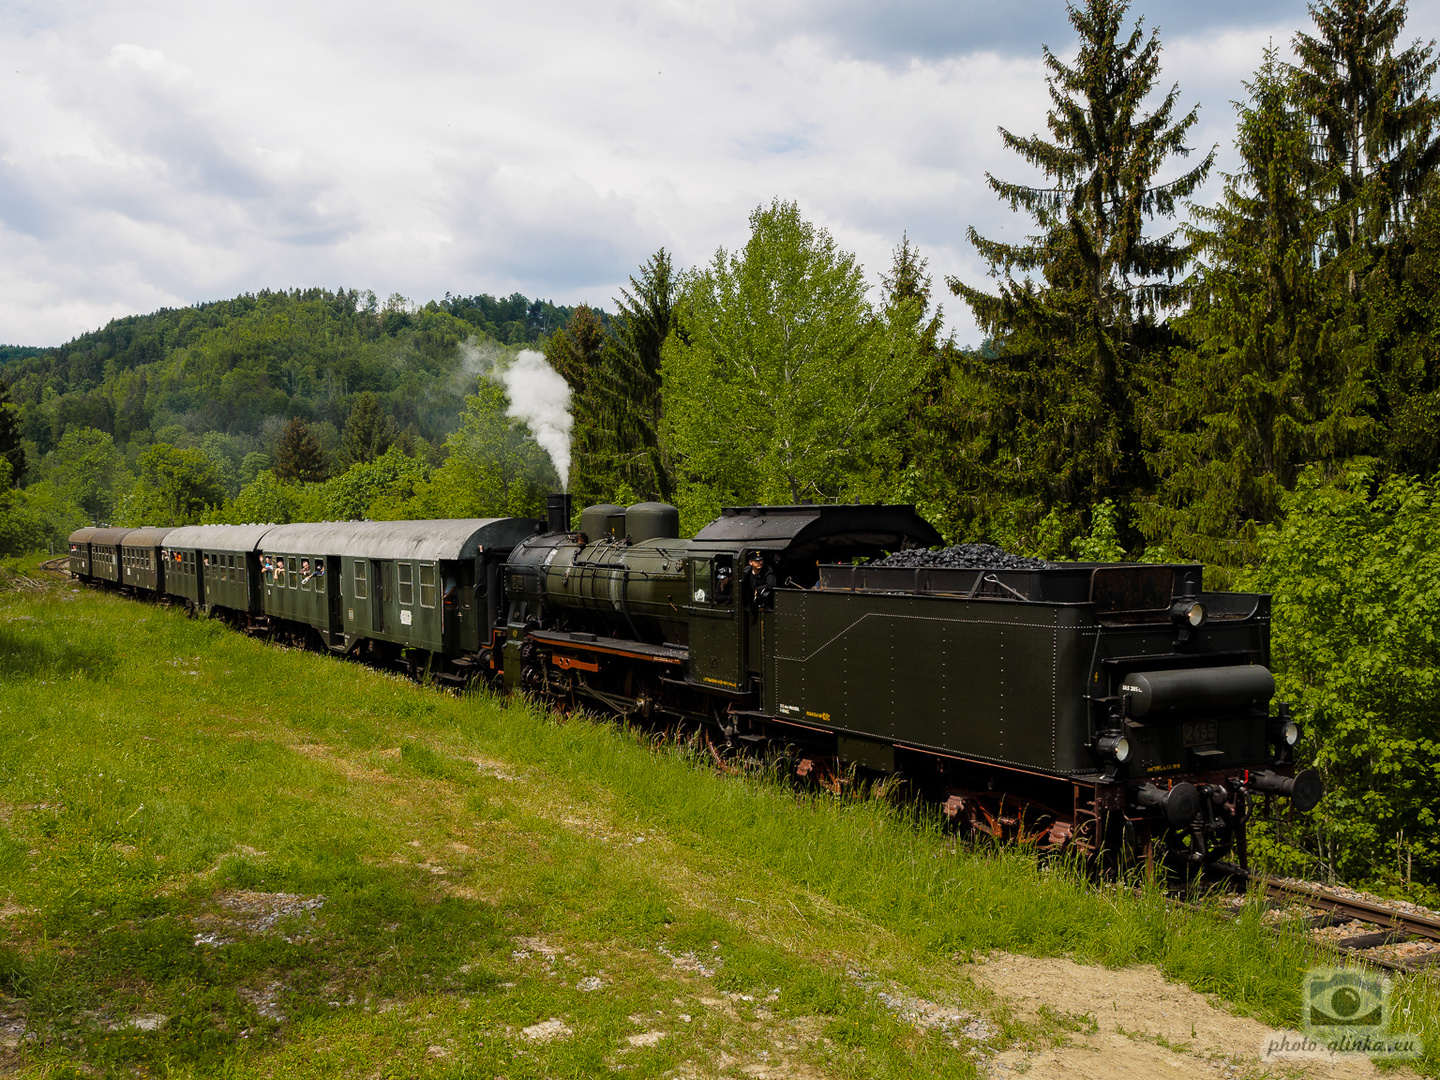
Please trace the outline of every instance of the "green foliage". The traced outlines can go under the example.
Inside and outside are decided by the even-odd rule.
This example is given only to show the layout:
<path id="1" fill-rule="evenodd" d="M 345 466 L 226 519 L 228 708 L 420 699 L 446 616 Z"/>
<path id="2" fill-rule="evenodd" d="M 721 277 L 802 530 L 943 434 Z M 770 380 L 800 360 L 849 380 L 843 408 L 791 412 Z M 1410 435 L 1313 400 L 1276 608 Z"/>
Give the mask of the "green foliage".
<path id="1" fill-rule="evenodd" d="M 275 469 L 276 475 L 284 479 L 305 482 L 317 482 L 324 479 L 326 473 L 325 456 L 320 444 L 302 419 L 297 417 L 292 419 L 286 428 L 277 448 Z"/>
<path id="2" fill-rule="evenodd" d="M 18 555 L 36 551 L 64 550 L 64 542 L 69 533 L 87 523 L 82 513 L 49 482 L 41 482 L 24 489 L 7 487 L 9 463 L 0 457 L 0 556 Z"/>
<path id="3" fill-rule="evenodd" d="M 690 527 L 714 516 L 721 504 L 841 498 L 878 448 L 894 436 L 923 372 L 917 340 L 870 309 L 861 267 L 826 232 L 801 219 L 796 204 L 777 201 L 751 214 L 751 239 L 738 254 L 719 250 L 710 266 L 689 278 L 676 311 L 676 327 L 663 349 L 664 437 L 680 463 L 677 500 Z"/>
<path id="4" fill-rule="evenodd" d="M 1126 553 L 1120 541 L 1122 521 L 1120 509 L 1108 498 L 1095 507 L 1090 515 L 1091 523 L 1087 533 L 1075 539 L 1071 545 L 1074 558 L 1081 561 L 1094 562 L 1112 562 L 1125 560 Z"/>
<path id="5" fill-rule="evenodd" d="M 392 417 L 385 410 L 377 395 L 370 391 L 363 391 L 353 399 L 345 424 L 342 446 L 344 460 L 348 464 L 369 463 L 385 453 L 395 441 L 399 432 Z"/>
<path id="6" fill-rule="evenodd" d="M 545 356 L 550 366 L 564 378 L 571 391 L 571 411 L 575 421 L 571 441 L 571 463 L 568 489 L 582 505 L 610 501 L 619 482 L 613 451 L 614 439 L 601 409 L 601 389 L 610 375 L 606 370 L 606 354 L 610 345 L 599 315 L 587 305 L 581 304 L 575 311 L 566 325 L 548 341 Z"/>
<path id="7" fill-rule="evenodd" d="M 130 478 L 112 438 L 108 433 L 91 428 L 73 428 L 66 432 L 49 462 L 52 480 L 57 489 L 76 504 L 92 524 L 101 524 L 109 521 L 122 488 Z"/>
<path id="8" fill-rule="evenodd" d="M 663 345 L 670 333 L 679 284 L 669 253 L 662 248 L 642 266 L 638 277 L 632 276 L 615 301 L 618 312 L 605 357 L 604 375 L 591 386 L 599 427 L 606 437 L 604 450 L 617 475 L 616 487 L 631 490 L 638 500 L 673 500 L 675 460 L 665 450 L 660 436 L 663 412 L 661 371 Z"/>
<path id="9" fill-rule="evenodd" d="M 1147 487 L 1136 406 L 1143 377 L 1170 346 L 1170 335 L 1159 319 L 1184 296 L 1177 278 L 1192 257 L 1189 247 L 1175 242 L 1174 234 L 1146 235 L 1146 220 L 1173 217 L 1177 203 L 1198 188 L 1211 166 L 1213 151 L 1199 165 L 1168 181 L 1158 179 L 1169 160 L 1190 154 L 1185 140 L 1198 115 L 1174 116 L 1179 87 L 1172 87 L 1149 113 L 1143 110 L 1159 79 L 1160 43 L 1156 34 L 1121 30 L 1128 5 L 1120 0 L 1090 0 L 1068 12 L 1080 39 L 1076 62 L 1068 65 L 1047 48 L 1044 54 L 1053 106 L 1046 118 L 1053 141 L 1001 131 L 1005 144 L 1045 175 L 1045 188 L 986 178 L 1002 201 L 1033 216 L 1037 234 L 1018 244 L 985 240 L 972 229 L 969 237 L 1003 283 L 997 296 L 949 279 L 993 341 L 994 355 L 972 357 L 964 389 L 972 392 L 960 440 L 979 455 L 971 459 L 979 529 L 1026 528 L 1055 508 L 1071 535 L 1081 530 L 1084 509 L 1106 497 L 1127 506 Z"/>
<path id="10" fill-rule="evenodd" d="M 1233 569 L 1256 558 L 1255 528 L 1276 521 L 1282 498 L 1306 463 L 1334 464 L 1364 446 L 1371 427 L 1363 335 L 1346 321 L 1346 282 L 1353 258 L 1333 259 L 1318 265 L 1314 254 L 1330 230 L 1334 214 L 1326 209 L 1309 159 L 1311 135 L 1295 85 L 1270 51 L 1249 87 L 1250 99 L 1239 107 L 1239 172 L 1228 176 L 1219 206 L 1196 209 L 1198 246 L 1203 256 L 1193 305 L 1175 324 L 1194 347 L 1177 349 L 1170 378 L 1152 387 L 1149 416 L 1154 430 L 1149 458 L 1158 481 L 1154 495 L 1139 504 L 1141 531 L 1152 540 L 1162 540 L 1177 554 Z"/>
<path id="11" fill-rule="evenodd" d="M 1282 853 L 1309 869 L 1316 864 L 1347 879 L 1440 881 L 1440 629 L 1440 486 L 1401 476 L 1377 482 L 1365 468 L 1353 468 L 1343 479 L 1327 484 L 1317 472 L 1307 472 L 1285 504 L 1285 520 L 1260 534 L 1264 561 L 1241 580 L 1242 587 L 1274 593 L 1274 655 L 1279 699 L 1289 701 L 1305 729 L 1303 756 L 1322 771 L 1328 792 L 1310 821 L 1276 822 L 1273 835 Z"/>
<path id="12" fill-rule="evenodd" d="M 133 491 L 120 502 L 117 512 L 117 524 L 134 527 L 145 525 L 182 525 L 198 523 L 209 512 L 221 506 L 224 500 L 224 490 L 218 469 L 208 455 L 197 449 L 180 449 L 161 442 L 147 450 L 140 458 L 141 476 Z"/>
<path id="13" fill-rule="evenodd" d="M 296 486 L 288 484 L 278 478 L 272 470 L 265 470 L 244 486 L 235 499 L 225 506 L 223 512 L 211 517 L 211 521 L 217 523 L 264 523 L 285 524 L 295 521 L 316 520 L 301 513 L 302 497 Z"/>
<path id="14" fill-rule="evenodd" d="M 0 456 L 6 463 L 6 479 L 0 490 L 20 484 L 28 467 L 17 419 L 17 410 L 11 399 L 9 384 L 0 378 Z"/>
<path id="15" fill-rule="evenodd" d="M 1327 0 L 1309 7 L 1317 34 L 1297 33 L 1293 42 L 1300 62 L 1293 71 L 1305 112 L 1322 136 L 1313 155 L 1339 213 L 1333 219 L 1333 243 L 1338 253 L 1358 244 L 1379 242 L 1408 216 L 1406 204 L 1418 197 L 1440 165 L 1440 101 L 1426 93 L 1437 67 L 1433 42 L 1396 52 L 1394 47 L 1406 20 L 1405 0 Z M 1359 271 L 1350 274 L 1351 291 L 1359 289 Z"/>
<path id="16" fill-rule="evenodd" d="M 1440 321 L 1440 180 L 1433 176 L 1429 187 L 1406 208 L 1414 214 L 1385 248 L 1383 257 L 1361 299 L 1376 353 L 1377 369 L 1374 386 L 1374 413 L 1383 420 L 1373 426 L 1372 453 L 1384 459 L 1391 467 L 1415 475 L 1430 476 L 1440 469 L 1440 354 L 1434 345 Z"/>
<path id="17" fill-rule="evenodd" d="M 429 483 L 422 486 L 417 501 L 424 512 L 406 516 L 488 517 L 493 516 L 543 516 L 546 494 L 558 489 L 559 479 L 550 460 L 524 424 L 506 415 L 508 401 L 500 385 L 483 378 L 475 395 L 468 398 L 459 430 L 446 440 L 448 454 L 443 464 L 432 473 Z"/>
<path id="18" fill-rule="evenodd" d="M 322 483 L 287 480 L 271 470 L 261 472 L 209 520 L 230 523 L 369 519 L 373 520 L 544 515 L 545 495 L 559 486 L 553 465 L 523 424 L 506 415 L 509 403 L 500 385 L 487 377 L 469 399 L 459 429 L 446 439 L 444 463 L 437 467 L 403 452 L 398 443 L 370 462 L 359 463 Z"/>
<path id="19" fill-rule="evenodd" d="M 324 485 L 325 520 L 354 520 L 369 518 L 382 520 L 415 516 L 404 512 L 404 505 L 415 496 L 417 486 L 425 479 L 426 471 L 424 465 L 392 446 L 383 455 L 368 462 L 358 463 Z M 436 516 L 464 516 L 456 514 L 441 514 Z"/>
<path id="20" fill-rule="evenodd" d="M 445 299 L 439 305 L 446 313 L 468 324 L 477 331 L 500 342 L 514 347 L 542 344 L 547 337 L 558 332 L 572 317 L 575 309 L 538 299 L 530 300 L 518 293 L 501 299 L 485 294 L 468 297 L 453 297 L 447 292 Z"/>

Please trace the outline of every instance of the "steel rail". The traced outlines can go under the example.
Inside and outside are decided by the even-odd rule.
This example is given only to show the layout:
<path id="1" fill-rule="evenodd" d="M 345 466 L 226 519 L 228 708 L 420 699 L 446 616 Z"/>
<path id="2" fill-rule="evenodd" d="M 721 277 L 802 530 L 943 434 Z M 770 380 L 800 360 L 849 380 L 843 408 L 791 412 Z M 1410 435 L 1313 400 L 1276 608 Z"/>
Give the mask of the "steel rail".
<path id="1" fill-rule="evenodd" d="M 1372 956 L 1367 950 L 1383 945 L 1419 939 L 1440 942 L 1440 919 L 1407 912 L 1379 903 L 1341 895 L 1316 886 L 1285 881 L 1271 875 L 1251 874 L 1232 864 L 1224 864 L 1223 870 L 1234 883 L 1256 883 L 1270 900 L 1295 902 L 1324 913 L 1323 921 L 1312 922 L 1312 927 L 1342 925 L 1349 922 L 1370 924 L 1380 928 L 1373 932 L 1359 933 L 1349 938 L 1319 943 L 1377 966 L 1396 971 L 1415 972 L 1440 963 L 1440 949 L 1411 961 Z"/>

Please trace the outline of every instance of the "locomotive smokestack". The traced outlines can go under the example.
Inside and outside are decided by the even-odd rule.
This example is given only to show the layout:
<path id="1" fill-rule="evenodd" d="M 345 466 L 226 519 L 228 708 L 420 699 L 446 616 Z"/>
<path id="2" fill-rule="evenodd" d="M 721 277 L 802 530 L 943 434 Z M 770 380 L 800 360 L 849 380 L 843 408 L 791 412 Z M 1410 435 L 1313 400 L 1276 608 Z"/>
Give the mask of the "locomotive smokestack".
<path id="1" fill-rule="evenodd" d="M 572 510 L 572 496 L 567 493 L 555 493 L 547 496 L 547 530 L 552 533 L 561 533 L 570 531 L 570 525 Z"/>

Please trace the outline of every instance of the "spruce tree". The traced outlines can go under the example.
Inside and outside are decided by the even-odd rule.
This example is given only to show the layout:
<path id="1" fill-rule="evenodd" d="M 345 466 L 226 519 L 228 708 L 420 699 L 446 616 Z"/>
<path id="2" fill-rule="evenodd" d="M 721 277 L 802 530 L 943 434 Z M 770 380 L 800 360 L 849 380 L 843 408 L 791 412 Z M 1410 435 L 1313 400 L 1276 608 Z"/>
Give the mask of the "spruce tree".
<path id="1" fill-rule="evenodd" d="M 277 449 L 275 474 L 282 479 L 304 482 L 318 482 L 325 478 L 324 454 L 318 442 L 303 420 L 297 417 L 292 420 L 283 433 Z"/>
<path id="2" fill-rule="evenodd" d="M 1311 130 L 1295 80 L 1271 49 L 1248 87 L 1249 99 L 1240 105 L 1236 145 L 1241 167 L 1226 179 L 1222 198 L 1215 207 L 1195 207 L 1195 240 L 1201 260 L 1192 307 L 1175 325 L 1192 345 L 1176 350 L 1170 382 L 1154 387 L 1147 412 L 1152 425 L 1150 455 L 1157 481 L 1155 496 L 1139 503 L 1139 526 L 1148 539 L 1164 545 L 1168 555 L 1234 568 L 1257 557 L 1256 527 L 1277 520 L 1283 496 L 1306 463 L 1338 460 L 1361 444 L 1368 430 L 1363 337 L 1345 322 L 1347 259 L 1317 262 L 1316 252 L 1334 228 L 1336 212 L 1323 206 L 1324 173 L 1311 168 Z"/>
<path id="3" fill-rule="evenodd" d="M 603 370 L 607 341 L 600 317 L 590 306 L 582 304 L 577 307 L 564 327 L 549 339 L 546 349 L 546 360 L 565 379 L 571 390 L 571 407 L 574 419 L 569 490 L 581 503 L 607 502 L 614 498 L 617 476 L 613 461 L 605 449 L 611 440 L 607 434 L 598 398 L 604 377 Z"/>
<path id="4" fill-rule="evenodd" d="M 27 463 L 21 435 L 17 422 L 19 412 L 11 401 L 8 383 L 0 379 L 0 455 L 8 464 L 8 481 L 10 485 L 18 487 L 26 471 Z"/>
<path id="5" fill-rule="evenodd" d="M 1151 112 L 1143 110 L 1159 76 L 1161 46 L 1155 31 L 1146 36 L 1142 19 L 1127 35 L 1121 28 L 1129 5 L 1122 0 L 1092 0 L 1068 12 L 1081 44 L 1074 65 L 1044 48 L 1052 107 L 1046 117 L 1051 139 L 1000 132 L 1005 144 L 1043 172 L 1049 187 L 1012 183 L 986 175 L 1000 199 L 1033 216 L 1037 232 L 1021 244 L 984 240 L 972 227 L 969 238 L 1003 283 L 997 296 L 949 279 L 950 288 L 968 303 L 998 353 L 993 360 L 975 356 L 975 381 L 983 397 L 973 403 L 969 438 L 980 456 L 975 473 L 986 489 L 993 532 L 1033 533 L 1047 511 L 1058 515 L 1063 532 L 1080 532 L 1089 507 L 1111 497 L 1126 508 L 1148 483 L 1135 404 L 1147 369 L 1165 355 L 1172 338 L 1162 319 L 1183 297 L 1182 277 L 1192 252 L 1174 232 L 1146 234 L 1147 221 L 1173 216 L 1178 201 L 1190 195 L 1205 178 L 1213 160 L 1213 149 L 1198 165 L 1167 181 L 1159 178 L 1171 159 L 1190 155 L 1185 136 L 1197 120 L 1196 109 L 1176 117 L 1179 89 L 1173 85 Z"/>
<path id="6" fill-rule="evenodd" d="M 374 392 L 364 391 L 354 397 L 345 424 L 341 447 L 347 464 L 368 463 L 383 455 L 396 440 L 399 434 L 396 424 Z"/>
<path id="7" fill-rule="evenodd" d="M 1296 84 L 1315 127 L 1314 158 L 1330 179 L 1332 204 L 1344 211 L 1336 215 L 1333 239 L 1338 252 L 1363 242 L 1378 243 L 1408 217 L 1410 205 L 1440 163 L 1440 101 L 1429 97 L 1428 86 L 1437 66 L 1432 44 L 1415 43 L 1397 54 L 1394 46 L 1407 18 L 1404 0 L 1332 0 L 1309 6 L 1317 34 L 1297 33 L 1293 43 L 1300 62 L 1295 68 Z M 1359 287 L 1359 273 L 1351 268 L 1351 291 Z"/>
<path id="8" fill-rule="evenodd" d="M 662 248 L 641 267 L 639 277 L 630 276 L 630 289 L 623 289 L 616 301 L 618 316 L 605 354 L 604 377 L 593 386 L 595 400 L 621 481 L 640 498 L 672 501 L 674 463 L 664 454 L 659 435 L 663 412 L 661 388 L 661 348 L 670 332 L 678 285 L 669 254 Z"/>

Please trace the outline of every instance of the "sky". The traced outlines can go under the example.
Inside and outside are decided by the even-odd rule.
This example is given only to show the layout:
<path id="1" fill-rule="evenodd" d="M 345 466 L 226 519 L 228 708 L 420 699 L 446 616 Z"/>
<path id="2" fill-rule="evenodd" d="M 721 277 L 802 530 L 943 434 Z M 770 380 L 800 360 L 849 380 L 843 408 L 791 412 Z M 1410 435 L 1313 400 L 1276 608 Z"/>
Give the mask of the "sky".
<path id="1" fill-rule="evenodd" d="M 608 307 L 630 274 L 662 245 L 686 268 L 746 242 L 750 212 L 775 198 L 793 200 L 878 282 L 903 234 L 925 255 L 957 341 L 979 339 L 966 307 L 943 287 L 948 274 L 983 286 L 987 271 L 965 238 L 971 225 L 986 237 L 1020 238 L 1028 225 L 996 200 L 984 177 L 1030 178 L 996 131 L 1042 132 L 1048 102 L 1040 46 L 1073 56 L 1075 41 L 1063 3 L 1046 0 L 825 0 L 420 1 L 415 3 L 129 0 L 125 4 L 0 0 L 0 343 L 58 345 L 115 317 L 271 288 L 347 287 L 424 301 L 486 292 Z M 1271 41 L 1283 50 L 1309 17 L 1298 0 L 1136 1 L 1130 12 L 1161 32 L 1164 88 L 1178 82 L 1184 107 L 1201 106 L 1192 141 L 1199 155 L 1218 144 L 1218 168 L 1232 164 L 1233 102 Z M 1403 40 L 1440 37 L 1440 5 L 1414 5 Z"/>

